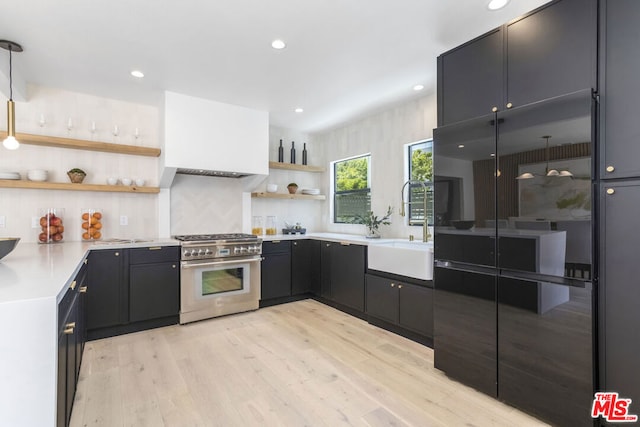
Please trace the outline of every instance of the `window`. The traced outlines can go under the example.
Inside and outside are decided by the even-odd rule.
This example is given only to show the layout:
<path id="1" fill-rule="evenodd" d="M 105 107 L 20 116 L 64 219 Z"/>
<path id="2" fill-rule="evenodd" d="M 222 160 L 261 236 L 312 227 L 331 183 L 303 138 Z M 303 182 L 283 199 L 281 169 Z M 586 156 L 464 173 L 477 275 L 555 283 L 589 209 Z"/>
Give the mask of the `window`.
<path id="1" fill-rule="evenodd" d="M 352 223 L 356 215 L 365 216 L 367 212 L 371 209 L 370 192 L 370 155 L 363 156 L 337 161 L 333 163 L 333 173 L 334 183 L 333 187 L 334 197 L 334 223 Z"/>
<path id="2" fill-rule="evenodd" d="M 434 221 L 433 208 L 433 169 L 432 146 L 432 140 L 427 140 L 408 145 L 408 172 L 409 179 L 422 182 L 427 186 L 426 192 L 427 200 L 427 212 L 426 212 L 428 224 L 433 225 Z M 422 225 L 424 220 L 424 206 L 423 202 L 425 193 L 424 188 L 421 184 L 413 183 L 408 185 L 408 217 L 409 225 Z"/>

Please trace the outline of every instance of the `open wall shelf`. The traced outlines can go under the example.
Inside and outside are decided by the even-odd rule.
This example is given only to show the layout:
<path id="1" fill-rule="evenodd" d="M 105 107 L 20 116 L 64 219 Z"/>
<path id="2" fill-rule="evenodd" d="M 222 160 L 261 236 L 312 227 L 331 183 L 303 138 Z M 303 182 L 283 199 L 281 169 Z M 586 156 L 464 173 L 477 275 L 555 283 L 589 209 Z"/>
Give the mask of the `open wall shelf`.
<path id="1" fill-rule="evenodd" d="M 40 182 L 17 180 L 0 180 L 0 188 L 11 188 L 34 189 L 82 191 L 112 192 L 143 193 L 155 194 L 160 192 L 159 187 L 150 187 L 115 185 L 83 184 L 69 183 L 44 182 Z"/>
<path id="2" fill-rule="evenodd" d="M 161 152 L 160 148 L 138 146 L 75 139 L 31 134 L 17 133 L 15 138 L 22 144 L 73 149 L 113 153 L 153 157 L 159 157 Z M 0 140 L 3 140 L 7 135 L 6 131 L 0 131 Z"/>

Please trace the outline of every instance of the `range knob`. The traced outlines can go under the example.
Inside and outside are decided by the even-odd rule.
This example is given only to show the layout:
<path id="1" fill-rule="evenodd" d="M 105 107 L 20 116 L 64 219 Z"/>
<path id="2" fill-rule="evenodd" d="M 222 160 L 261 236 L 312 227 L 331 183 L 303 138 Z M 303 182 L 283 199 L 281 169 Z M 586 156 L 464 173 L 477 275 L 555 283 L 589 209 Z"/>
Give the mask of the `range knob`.
<path id="1" fill-rule="evenodd" d="M 189 250 L 185 250 L 183 254 L 183 256 L 187 257 L 190 256 L 191 256 L 191 252 Z"/>
<path id="2" fill-rule="evenodd" d="M 192 249 L 191 252 L 191 256 L 195 256 L 197 255 L 197 251 L 194 249 Z"/>
<path id="3" fill-rule="evenodd" d="M 206 248 L 204 254 L 207 255 L 211 255 L 212 253 L 212 251 L 208 248 Z"/>
<path id="4" fill-rule="evenodd" d="M 202 249 L 198 249 L 198 253 L 197 251 L 198 256 L 200 256 L 204 254 L 206 252 Z"/>
<path id="5" fill-rule="evenodd" d="M 241 246 L 240 248 L 240 252 L 241 254 L 244 253 L 248 252 L 248 249 L 245 247 Z"/>
<path id="6" fill-rule="evenodd" d="M 235 247 L 233 252 L 235 253 L 233 254 L 237 254 L 241 253 L 241 248 L 237 247 Z"/>

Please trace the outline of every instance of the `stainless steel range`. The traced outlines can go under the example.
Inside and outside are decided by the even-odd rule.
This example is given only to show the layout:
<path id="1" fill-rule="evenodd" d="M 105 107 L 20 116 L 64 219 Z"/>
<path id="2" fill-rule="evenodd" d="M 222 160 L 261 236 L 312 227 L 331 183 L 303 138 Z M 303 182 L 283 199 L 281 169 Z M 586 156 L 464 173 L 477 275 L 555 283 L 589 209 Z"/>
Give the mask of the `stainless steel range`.
<path id="1" fill-rule="evenodd" d="M 182 242 L 181 267 L 181 299 L 180 320 L 181 324 L 223 315 L 252 310 L 259 308 L 260 292 L 260 265 L 262 249 L 262 241 L 255 235 L 237 233 L 235 234 L 188 235 L 172 236 Z"/>

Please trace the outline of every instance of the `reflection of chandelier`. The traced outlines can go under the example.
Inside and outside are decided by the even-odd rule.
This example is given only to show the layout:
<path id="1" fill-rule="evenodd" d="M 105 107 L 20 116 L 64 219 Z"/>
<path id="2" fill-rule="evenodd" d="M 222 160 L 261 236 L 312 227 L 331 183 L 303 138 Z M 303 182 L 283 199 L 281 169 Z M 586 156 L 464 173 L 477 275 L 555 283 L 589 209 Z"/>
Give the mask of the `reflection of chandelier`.
<path id="1" fill-rule="evenodd" d="M 546 141 L 546 147 L 545 154 L 546 160 L 545 175 L 543 176 L 550 177 L 573 177 L 573 174 L 567 170 L 563 170 L 559 171 L 555 169 L 549 169 L 549 140 L 552 136 L 542 136 Z M 531 179 L 537 176 L 532 173 L 528 172 L 524 172 L 515 178 L 519 180 L 522 179 Z"/>

